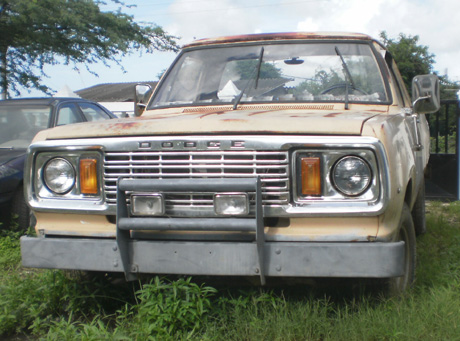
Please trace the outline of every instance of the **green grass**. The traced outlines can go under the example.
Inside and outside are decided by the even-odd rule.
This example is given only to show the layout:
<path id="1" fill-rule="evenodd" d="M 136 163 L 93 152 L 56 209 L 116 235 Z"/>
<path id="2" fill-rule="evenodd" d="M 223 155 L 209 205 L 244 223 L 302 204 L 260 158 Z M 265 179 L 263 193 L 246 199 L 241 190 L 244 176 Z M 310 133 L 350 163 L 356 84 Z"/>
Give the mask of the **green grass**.
<path id="1" fill-rule="evenodd" d="M 460 340 L 460 202 L 447 204 L 432 202 L 427 207 L 428 234 L 418 237 L 417 280 L 413 289 L 400 298 L 384 298 L 374 289 L 355 287 L 348 282 L 321 283 L 317 286 L 298 285 L 263 288 L 237 286 L 226 288 L 214 285 L 217 289 L 187 279 L 169 280 L 156 277 L 144 283 L 117 283 L 105 276 L 94 277 L 72 276 L 65 272 L 22 269 L 20 265 L 19 233 L 1 231 L 0 236 L 0 336 L 25 334 L 29 337 L 52 340 L 175 340 L 180 339 L 219 340 L 388 340 Z"/>

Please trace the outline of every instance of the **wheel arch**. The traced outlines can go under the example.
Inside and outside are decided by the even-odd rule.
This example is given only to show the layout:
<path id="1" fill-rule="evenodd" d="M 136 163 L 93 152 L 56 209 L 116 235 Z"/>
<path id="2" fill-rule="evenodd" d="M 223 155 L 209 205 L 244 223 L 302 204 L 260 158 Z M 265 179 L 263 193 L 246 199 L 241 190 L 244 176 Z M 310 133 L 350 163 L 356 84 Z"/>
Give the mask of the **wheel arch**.
<path id="1" fill-rule="evenodd" d="M 414 190 L 413 185 L 414 181 L 410 178 L 406 186 L 404 199 L 404 203 L 406 203 L 411 211 L 412 208 L 412 199 L 414 196 Z"/>

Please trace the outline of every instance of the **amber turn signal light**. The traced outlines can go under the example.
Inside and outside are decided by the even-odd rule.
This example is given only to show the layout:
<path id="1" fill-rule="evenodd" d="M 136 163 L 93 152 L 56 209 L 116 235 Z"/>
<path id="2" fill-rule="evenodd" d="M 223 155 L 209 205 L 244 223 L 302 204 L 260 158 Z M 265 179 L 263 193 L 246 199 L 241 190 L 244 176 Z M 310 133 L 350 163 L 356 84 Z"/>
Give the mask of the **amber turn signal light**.
<path id="1" fill-rule="evenodd" d="M 309 157 L 305 158 L 301 158 L 301 175 L 302 191 L 302 195 L 309 196 L 317 196 L 321 195 L 321 179 L 320 162 L 320 158 L 316 157 Z"/>
<path id="2" fill-rule="evenodd" d="M 80 185 L 82 194 L 98 194 L 97 168 L 97 159 L 81 159 L 80 162 Z"/>

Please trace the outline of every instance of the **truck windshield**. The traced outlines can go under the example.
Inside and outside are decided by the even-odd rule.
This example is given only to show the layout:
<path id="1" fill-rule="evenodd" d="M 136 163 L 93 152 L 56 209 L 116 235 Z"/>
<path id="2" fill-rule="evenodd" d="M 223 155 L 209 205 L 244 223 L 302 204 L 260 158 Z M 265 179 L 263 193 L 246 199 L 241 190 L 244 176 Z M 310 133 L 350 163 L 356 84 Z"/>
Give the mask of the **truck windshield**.
<path id="1" fill-rule="evenodd" d="M 370 45 L 359 43 L 284 43 L 286 44 L 250 45 L 231 47 L 206 47 L 183 52 L 160 85 L 160 87 L 149 107 L 157 107 L 214 104 L 228 104 L 254 102 L 264 103 L 271 102 L 370 102 L 377 103 L 388 102 L 388 97 L 380 69 Z"/>

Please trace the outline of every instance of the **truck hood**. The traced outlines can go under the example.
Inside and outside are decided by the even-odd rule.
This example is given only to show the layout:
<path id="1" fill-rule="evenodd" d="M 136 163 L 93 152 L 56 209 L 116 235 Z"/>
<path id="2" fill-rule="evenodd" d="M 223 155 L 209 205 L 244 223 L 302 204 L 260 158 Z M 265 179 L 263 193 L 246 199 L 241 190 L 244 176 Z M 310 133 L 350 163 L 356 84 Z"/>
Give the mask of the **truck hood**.
<path id="1" fill-rule="evenodd" d="M 343 105 L 336 110 L 332 105 L 299 105 L 298 108 L 288 108 L 280 106 L 278 110 L 265 106 L 255 106 L 236 110 L 232 110 L 230 106 L 218 107 L 181 108 L 156 110 L 145 112 L 143 116 L 134 118 L 128 118 L 91 123 L 74 124 L 70 126 L 63 126 L 43 131 L 38 139 L 61 139 L 101 137 L 136 136 L 185 135 L 204 134 L 303 134 L 326 135 L 360 135 L 365 121 L 379 114 L 387 112 L 387 106 L 370 109 L 368 105 L 365 110 L 343 110 Z"/>

